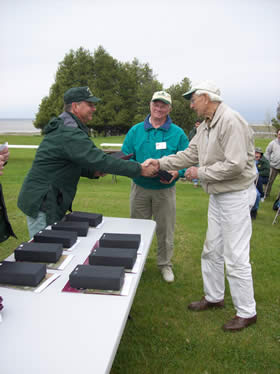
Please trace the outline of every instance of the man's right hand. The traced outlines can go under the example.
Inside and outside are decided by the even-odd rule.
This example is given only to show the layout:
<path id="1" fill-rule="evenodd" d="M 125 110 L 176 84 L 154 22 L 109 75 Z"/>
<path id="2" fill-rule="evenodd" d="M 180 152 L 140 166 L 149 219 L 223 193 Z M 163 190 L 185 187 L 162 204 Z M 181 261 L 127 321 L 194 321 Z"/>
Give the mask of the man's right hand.
<path id="1" fill-rule="evenodd" d="M 1 151 L 0 152 L 0 175 L 4 174 L 3 173 L 2 171 L 4 167 L 4 166 L 7 161 L 9 157 L 9 152 L 8 147 L 6 147 Z"/>
<path id="2" fill-rule="evenodd" d="M 156 159 L 148 159 L 144 161 L 142 165 L 146 166 L 147 167 L 152 166 L 154 167 L 156 172 L 158 172 L 158 171 L 160 168 L 159 161 Z"/>
<path id="3" fill-rule="evenodd" d="M 146 160 L 145 162 L 141 164 L 141 175 L 147 177 L 154 177 L 157 173 L 157 171 L 155 167 L 151 164 L 146 166 L 146 164 L 145 166 Z"/>
<path id="4" fill-rule="evenodd" d="M 9 157 L 9 152 L 8 145 L 7 145 L 0 151 L 1 161 L 3 161 L 1 160 L 7 161 Z"/>

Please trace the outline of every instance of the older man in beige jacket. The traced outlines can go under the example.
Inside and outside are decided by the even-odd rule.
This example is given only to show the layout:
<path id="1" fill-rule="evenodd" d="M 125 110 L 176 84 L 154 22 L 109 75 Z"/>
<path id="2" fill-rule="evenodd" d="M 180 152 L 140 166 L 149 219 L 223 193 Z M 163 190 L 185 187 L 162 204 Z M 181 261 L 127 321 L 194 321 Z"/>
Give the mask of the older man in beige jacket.
<path id="1" fill-rule="evenodd" d="M 256 175 L 254 144 L 252 132 L 247 123 L 240 115 L 222 102 L 220 91 L 213 82 L 205 81 L 195 85 L 193 89 L 183 95 L 190 103 L 190 107 L 195 110 L 198 116 L 202 116 L 205 120 L 199 127 L 189 147 L 185 150 L 158 160 L 147 160 L 146 165 L 152 163 L 156 168 L 166 170 L 178 170 L 189 167 L 185 174 L 188 180 L 199 178 L 205 191 L 210 194 L 208 212 L 208 228 L 201 259 L 204 288 L 204 295 L 200 301 L 193 302 L 187 307 L 193 311 L 203 311 L 212 308 L 223 308 L 225 287 L 224 266 L 226 264 L 226 272 L 233 303 L 236 310 L 236 315 L 232 320 L 223 325 L 224 331 L 235 331 L 240 330 L 256 322 L 257 318 L 253 286 L 251 265 L 249 261 L 250 241 L 252 230 L 250 214 L 250 209 L 254 204 L 256 197 L 254 182 Z M 192 166 L 199 164 L 199 167 Z"/>

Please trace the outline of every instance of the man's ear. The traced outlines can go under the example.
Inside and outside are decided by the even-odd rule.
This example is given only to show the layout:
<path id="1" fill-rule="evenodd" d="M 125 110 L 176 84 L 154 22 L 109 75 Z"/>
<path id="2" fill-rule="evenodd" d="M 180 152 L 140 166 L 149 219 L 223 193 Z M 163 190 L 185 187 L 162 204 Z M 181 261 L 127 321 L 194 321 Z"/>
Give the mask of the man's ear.
<path id="1" fill-rule="evenodd" d="M 200 95 L 204 97 L 205 104 L 207 105 L 208 104 L 210 100 L 208 95 L 206 94 L 204 94 Z"/>
<path id="2" fill-rule="evenodd" d="M 77 102 L 73 102 L 71 105 L 71 112 L 75 114 L 77 113 L 78 103 Z"/>

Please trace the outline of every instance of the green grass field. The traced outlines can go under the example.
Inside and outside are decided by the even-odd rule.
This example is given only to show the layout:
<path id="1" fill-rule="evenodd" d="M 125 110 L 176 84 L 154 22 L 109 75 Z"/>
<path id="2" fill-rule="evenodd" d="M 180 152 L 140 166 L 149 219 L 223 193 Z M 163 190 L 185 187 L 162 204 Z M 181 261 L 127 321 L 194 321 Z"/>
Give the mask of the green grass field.
<path id="1" fill-rule="evenodd" d="M 195 190 L 191 183 L 181 181 L 177 182 L 177 219 L 175 237 L 174 271 L 176 279 L 173 284 L 168 284 L 163 281 L 156 266 L 156 239 L 154 239 L 130 314 L 132 318 L 128 321 L 112 367 L 111 374 L 165 374 L 170 373 L 227 374 L 280 373 L 280 250 L 279 241 L 280 221 L 275 225 L 271 225 L 276 212 L 272 211 L 272 205 L 280 189 L 280 180 L 277 176 L 270 198 L 260 205 L 257 220 L 253 222 L 253 234 L 251 244 L 251 259 L 258 316 L 258 323 L 239 333 L 223 333 L 221 325 L 235 315 L 228 287 L 225 295 L 226 309 L 197 313 L 188 311 L 186 307 L 189 302 L 200 299 L 203 294 L 200 264 L 200 258 L 207 225 L 207 213 L 208 197 L 201 188 Z M 117 177 L 117 183 L 112 183 L 112 179 L 109 175 L 98 180 L 81 179 L 73 206 L 75 210 L 99 212 L 106 216 L 129 217 L 129 202 L 130 180 L 124 177 Z M 16 206 L 17 198 L 23 179 L 30 167 L 36 150 L 27 150 L 11 149 L 9 162 L 5 169 L 5 173 L 1 178 L 10 220 L 19 239 L 11 238 L 0 245 L 0 259 L 7 257 L 19 243 L 28 239 L 27 227 L 24 215 Z M 0 136 L 0 143 L 7 140 L 11 144 L 39 144 L 41 136 Z M 123 142 L 123 137 L 93 139 L 97 145 L 104 142 Z M 265 149 L 270 139 L 256 139 L 256 145 Z"/>

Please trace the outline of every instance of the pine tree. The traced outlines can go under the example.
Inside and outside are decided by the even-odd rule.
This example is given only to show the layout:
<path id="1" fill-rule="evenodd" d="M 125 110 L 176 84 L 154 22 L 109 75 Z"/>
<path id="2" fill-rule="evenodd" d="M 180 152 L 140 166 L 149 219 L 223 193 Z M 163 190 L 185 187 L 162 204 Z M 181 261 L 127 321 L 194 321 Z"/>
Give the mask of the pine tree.
<path id="1" fill-rule="evenodd" d="M 59 64 L 55 77 L 55 81 L 50 88 L 49 95 L 42 99 L 34 123 L 35 127 L 43 129 L 51 118 L 60 114 L 63 110 L 63 95 L 70 87 L 89 86 L 94 95 L 102 99 L 97 105 L 97 109 L 91 122 L 87 124 L 95 133 L 105 135 L 116 135 L 125 134 L 131 126 L 144 120 L 149 112 L 149 104 L 154 92 L 163 89 L 163 85 L 159 82 L 148 64 L 142 64 L 136 58 L 131 62 L 120 62 L 111 56 L 103 47 L 99 46 L 93 54 L 81 47 L 77 51 L 71 50 Z M 181 83 L 170 87 L 169 91 L 172 95 L 173 103 L 172 120 L 185 129 L 193 124 L 194 115 L 189 109 L 186 102 L 181 95 L 189 89 L 190 83 L 188 79 L 184 78 Z"/>
<path id="2" fill-rule="evenodd" d="M 172 98 L 172 108 L 171 117 L 174 123 L 181 127 L 187 133 L 192 129 L 197 118 L 196 113 L 189 108 L 189 104 L 186 100 L 182 95 L 186 92 L 191 88 L 190 80 L 186 76 L 179 84 L 173 85 L 167 90 L 170 94 Z"/>

